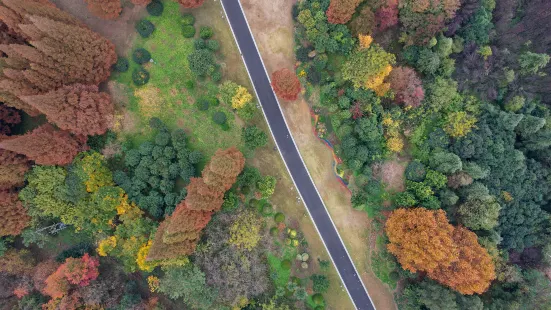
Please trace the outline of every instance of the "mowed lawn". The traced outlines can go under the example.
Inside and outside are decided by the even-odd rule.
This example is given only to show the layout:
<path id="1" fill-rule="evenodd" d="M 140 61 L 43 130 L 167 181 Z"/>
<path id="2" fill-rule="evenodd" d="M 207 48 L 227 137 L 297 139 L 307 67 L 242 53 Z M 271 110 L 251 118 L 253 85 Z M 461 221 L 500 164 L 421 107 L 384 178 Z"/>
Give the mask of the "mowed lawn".
<path id="1" fill-rule="evenodd" d="M 218 96 L 218 85 L 208 80 L 199 80 L 192 73 L 188 64 L 188 57 L 194 50 L 194 38 L 187 39 L 182 36 L 182 15 L 178 3 L 171 1 L 164 1 L 164 12 L 160 17 L 149 16 L 145 17 L 155 25 L 155 30 L 152 35 L 147 38 L 137 37 L 132 48 L 126 56 L 131 64 L 128 71 L 124 73 L 114 74 L 114 79 L 124 85 L 129 99 L 127 109 L 138 123 L 133 126 L 137 132 L 122 132 L 128 139 L 138 143 L 149 138 L 147 124 L 151 117 L 159 117 L 171 128 L 184 128 L 189 136 L 189 141 L 195 149 L 202 151 L 208 159 L 217 149 L 235 146 L 243 150 L 241 139 L 241 122 L 237 122 L 231 108 L 222 104 L 210 107 L 208 111 L 199 111 L 195 104 L 196 100 L 202 96 Z M 146 85 L 138 87 L 132 81 L 132 72 L 141 66 L 132 60 L 132 52 L 138 48 L 144 48 L 151 53 L 152 61 L 142 66 L 150 73 L 150 80 Z M 228 126 L 224 129 L 219 125 L 213 122 L 212 115 L 219 110 L 226 114 L 228 121 Z M 189 81 L 193 81 L 195 85 L 192 89 L 187 89 L 185 83 Z M 197 29 L 196 39 L 199 33 L 199 26 L 195 25 Z M 216 29 L 212 39 L 217 39 Z"/>

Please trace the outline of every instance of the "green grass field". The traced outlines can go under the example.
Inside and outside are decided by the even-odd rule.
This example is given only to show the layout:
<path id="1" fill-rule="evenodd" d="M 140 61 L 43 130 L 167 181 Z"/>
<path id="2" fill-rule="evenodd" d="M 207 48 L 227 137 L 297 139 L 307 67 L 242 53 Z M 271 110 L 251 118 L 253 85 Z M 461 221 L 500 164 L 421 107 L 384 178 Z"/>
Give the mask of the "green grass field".
<path id="1" fill-rule="evenodd" d="M 218 96 L 218 86 L 209 80 L 199 81 L 190 71 L 187 58 L 194 50 L 194 39 L 185 39 L 182 34 L 182 17 L 178 4 L 172 1 L 164 1 L 165 8 L 161 17 L 148 16 L 147 19 L 155 25 L 156 29 L 150 37 L 144 38 L 138 36 L 131 51 L 126 56 L 131 64 L 128 71 L 124 73 L 114 74 L 114 79 L 118 82 L 127 86 L 126 93 L 129 99 L 127 108 L 135 117 L 139 123 L 135 126 L 140 132 L 122 132 L 125 138 L 137 143 L 141 142 L 149 138 L 149 132 L 146 125 L 150 117 L 159 117 L 171 128 L 184 128 L 189 135 L 189 141 L 195 149 L 201 150 L 208 158 L 218 149 L 234 146 L 243 149 L 241 139 L 241 126 L 237 123 L 232 109 L 222 104 L 212 107 L 207 111 L 199 111 L 194 104 L 199 97 L 206 95 L 211 96 Z M 151 53 L 152 61 L 142 66 L 150 73 L 149 83 L 140 87 L 135 86 L 132 81 L 132 71 L 141 66 L 132 60 L 132 51 L 138 48 L 144 48 Z M 226 114 L 228 121 L 226 128 L 214 123 L 211 115 L 220 110 Z M 189 91 L 185 86 L 187 81 L 195 81 L 195 87 Z M 217 39 L 215 33 L 212 39 Z"/>

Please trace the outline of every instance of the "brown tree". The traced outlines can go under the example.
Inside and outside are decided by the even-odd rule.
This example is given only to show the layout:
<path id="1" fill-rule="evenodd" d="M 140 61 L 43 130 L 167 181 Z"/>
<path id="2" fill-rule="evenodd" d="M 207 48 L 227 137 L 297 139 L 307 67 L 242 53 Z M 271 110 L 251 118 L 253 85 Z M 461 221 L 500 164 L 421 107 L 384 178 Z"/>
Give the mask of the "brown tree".
<path id="1" fill-rule="evenodd" d="M 297 76 L 290 69 L 284 68 L 274 72 L 271 79 L 272 81 L 272 86 L 276 94 L 280 97 L 286 100 L 293 101 L 297 99 L 297 97 L 301 90 L 301 85 L 299 80 Z"/>
<path id="2" fill-rule="evenodd" d="M 184 8 L 197 8 L 201 6 L 204 2 L 206 0 L 177 0 L 177 2 L 181 4 Z"/>
<path id="3" fill-rule="evenodd" d="M 223 193 L 231 188 L 231 187 L 235 182 L 238 176 L 244 168 L 245 160 L 243 155 L 236 147 L 232 147 L 225 150 L 218 149 L 212 157 L 210 161 L 203 171 L 202 175 L 205 183 L 210 186 Z"/>
<path id="4" fill-rule="evenodd" d="M 0 148 L 24 155 L 38 164 L 45 165 L 65 165 L 70 163 L 79 151 L 84 149 L 82 143 L 65 131 L 55 130 L 52 125 L 46 124 L 24 135 L 18 136 L 13 136 L 0 142 Z"/>
<path id="5" fill-rule="evenodd" d="M 53 273 L 57 270 L 60 264 L 52 259 L 40 263 L 36 266 L 33 277 L 33 283 L 36 290 L 40 292 L 44 293 L 44 289 L 46 285 L 45 280 Z"/>
<path id="6" fill-rule="evenodd" d="M 88 10 L 93 14 L 98 17 L 104 19 L 116 19 L 120 14 L 122 10 L 121 4 L 120 0 L 86 0 Z"/>
<path id="7" fill-rule="evenodd" d="M 171 217 L 171 219 L 166 228 L 164 242 L 168 244 L 182 242 L 188 240 L 197 240 L 202 229 L 207 225 L 210 220 L 212 215 L 212 211 L 199 211 L 190 209 L 184 200 L 177 207 Z"/>
<path id="8" fill-rule="evenodd" d="M 145 6 L 149 4 L 153 0 L 131 0 L 131 1 L 134 5 Z"/>
<path id="9" fill-rule="evenodd" d="M 186 187 L 187 191 L 186 202 L 187 207 L 192 210 L 205 211 L 217 211 L 222 207 L 223 201 L 224 192 L 218 187 L 208 185 L 204 182 L 204 178 L 190 178 L 190 184 Z"/>
<path id="10" fill-rule="evenodd" d="M 388 77 L 391 89 L 395 92 L 394 102 L 405 106 L 406 107 L 418 107 L 424 98 L 424 92 L 421 80 L 413 69 L 408 67 L 395 67 L 390 73 Z"/>
<path id="11" fill-rule="evenodd" d="M 24 185 L 24 177 L 25 173 L 29 168 L 29 160 L 25 156 L 12 152 L 5 150 L 0 149 L 0 190 L 4 190 L 9 189 L 13 187 L 18 187 Z"/>
<path id="12" fill-rule="evenodd" d="M 0 191 L 0 236 L 5 236 L 9 235 L 16 236 L 20 234 L 24 228 L 28 226 L 30 219 L 25 208 L 22 205 L 18 198 L 18 194 L 16 192 L 3 190 L 5 191 Z"/>
<path id="13" fill-rule="evenodd" d="M 459 258 L 449 266 L 442 266 L 427 275 L 437 281 L 465 295 L 480 294 L 484 292 L 489 288 L 491 281 L 496 278 L 495 267 L 491 257 L 486 250 L 478 242 L 476 234 L 463 227 L 456 227 L 453 233 L 453 239 L 459 250 Z"/>
<path id="14" fill-rule="evenodd" d="M 364 6 L 360 12 L 350 23 L 351 32 L 354 37 L 358 37 L 360 35 L 371 35 L 376 21 L 375 16 L 373 12 L 369 6 Z"/>
<path id="15" fill-rule="evenodd" d="M 94 85 L 87 85 L 75 84 L 70 86 L 65 86 L 59 89 L 43 94 L 31 96 L 26 96 L 20 97 L 23 101 L 46 115 L 49 121 L 62 129 L 81 135 L 99 135 L 105 133 L 112 123 L 113 113 L 113 106 L 110 96 L 106 93 L 98 92 L 98 87 Z"/>
<path id="16" fill-rule="evenodd" d="M 326 13 L 327 19 L 330 23 L 337 24 L 345 24 L 350 20 L 361 0 L 331 0 L 329 7 Z"/>

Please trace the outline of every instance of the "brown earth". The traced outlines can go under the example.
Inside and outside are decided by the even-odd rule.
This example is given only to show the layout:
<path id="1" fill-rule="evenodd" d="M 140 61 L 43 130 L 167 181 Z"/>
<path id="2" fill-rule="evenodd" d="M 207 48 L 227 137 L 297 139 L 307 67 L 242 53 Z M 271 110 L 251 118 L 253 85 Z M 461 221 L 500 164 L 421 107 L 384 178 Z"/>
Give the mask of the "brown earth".
<path id="1" fill-rule="evenodd" d="M 370 270 L 369 261 L 369 229 L 370 222 L 366 213 L 354 210 L 350 204 L 350 194 L 336 178 L 332 168 L 332 152 L 313 135 L 308 104 L 301 99 L 295 102 L 282 102 L 282 106 L 294 138 L 312 177 L 350 253 L 375 304 L 378 309 L 396 309 L 392 294 L 385 285 L 376 278 Z M 269 73 L 284 67 L 290 69 L 294 67 L 293 37 L 294 27 L 291 12 L 293 0 L 242 0 L 243 7 Z"/>

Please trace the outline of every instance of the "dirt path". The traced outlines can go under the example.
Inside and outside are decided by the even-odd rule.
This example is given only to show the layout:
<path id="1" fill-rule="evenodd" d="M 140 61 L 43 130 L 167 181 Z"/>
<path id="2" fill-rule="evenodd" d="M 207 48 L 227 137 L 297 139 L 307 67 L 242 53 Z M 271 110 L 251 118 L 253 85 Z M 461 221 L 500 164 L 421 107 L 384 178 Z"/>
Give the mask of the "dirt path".
<path id="1" fill-rule="evenodd" d="M 373 275 L 369 268 L 368 255 L 369 220 L 366 213 L 354 210 L 350 205 L 350 194 L 336 179 L 332 169 L 332 152 L 313 135 L 308 104 L 302 99 L 296 102 L 288 103 L 282 102 L 284 112 L 296 142 L 308 168 L 340 233 L 344 240 L 377 308 L 382 309 L 395 309 L 392 293 Z M 291 14 L 292 0 L 242 0 L 243 7 L 269 73 L 283 67 L 292 69 L 294 64 L 293 41 L 293 23 Z"/>

